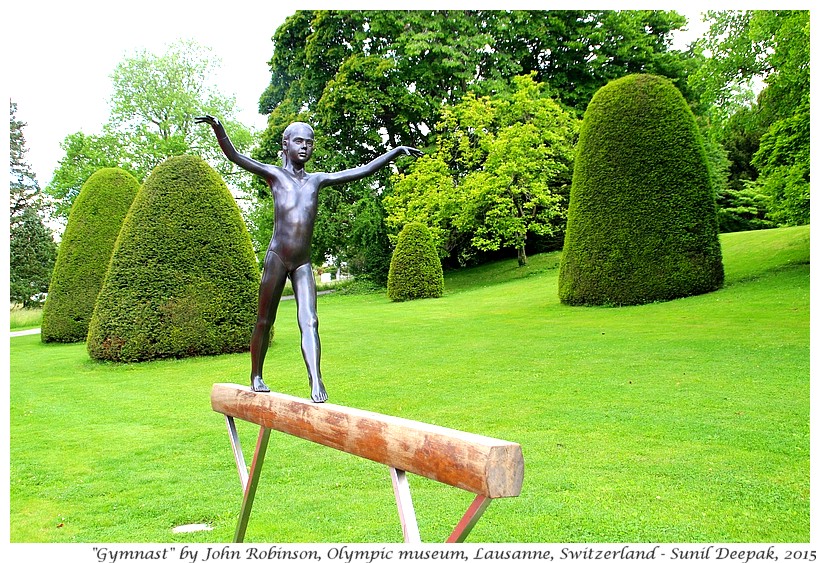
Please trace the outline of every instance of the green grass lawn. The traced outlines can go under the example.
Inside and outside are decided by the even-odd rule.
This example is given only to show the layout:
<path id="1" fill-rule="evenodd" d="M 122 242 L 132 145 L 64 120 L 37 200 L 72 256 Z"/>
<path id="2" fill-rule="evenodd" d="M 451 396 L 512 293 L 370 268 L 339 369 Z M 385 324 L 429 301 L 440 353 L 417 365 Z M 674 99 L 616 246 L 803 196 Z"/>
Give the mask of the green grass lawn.
<path id="1" fill-rule="evenodd" d="M 713 293 L 670 302 L 619 308 L 570 308 L 557 299 L 558 254 L 533 256 L 528 267 L 518 269 L 515 259 L 448 274 L 443 299 L 391 303 L 384 294 L 322 296 L 319 301 L 325 380 L 332 402 L 516 441 L 522 445 L 526 466 L 522 496 L 493 502 L 468 539 L 482 542 L 809 542 L 809 490 L 809 228 L 804 227 L 723 235 L 726 288 Z M 124 365 L 97 363 L 88 358 L 84 345 L 43 345 L 37 335 L 10 339 L 10 538 L 12 542 L 230 542 L 239 513 L 241 491 L 223 418 L 210 409 L 209 395 L 213 382 L 247 383 L 248 354 Z M 282 434 L 273 433 L 246 538 L 250 542 L 399 542 L 402 538 L 387 467 Z M 307 398 L 309 390 L 299 348 L 293 301 L 282 302 L 274 341 L 267 359 L 265 380 L 276 391 Z M 471 494 L 411 475 L 410 482 L 423 540 L 443 541 L 473 498 Z M 257 428 L 238 420 L 247 459 L 251 456 Z M 214 530 L 174 536 L 173 526 L 208 522 Z"/>

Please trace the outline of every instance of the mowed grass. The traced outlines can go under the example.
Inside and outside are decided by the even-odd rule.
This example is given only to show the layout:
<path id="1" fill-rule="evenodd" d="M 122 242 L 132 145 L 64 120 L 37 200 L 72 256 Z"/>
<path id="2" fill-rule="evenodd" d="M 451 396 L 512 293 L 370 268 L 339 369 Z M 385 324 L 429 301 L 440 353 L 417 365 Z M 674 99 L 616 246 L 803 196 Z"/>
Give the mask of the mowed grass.
<path id="1" fill-rule="evenodd" d="M 711 294 L 637 307 L 611 308 L 565 307 L 557 299 L 558 254 L 536 255 L 525 269 L 508 260 L 448 275 L 443 299 L 391 303 L 384 294 L 322 296 L 319 302 L 325 380 L 332 402 L 520 442 L 526 465 L 522 495 L 493 502 L 468 539 L 478 542 L 809 542 L 809 490 L 809 228 L 799 228 L 723 235 L 726 287 Z M 37 335 L 11 339 L 10 537 L 13 542 L 231 542 L 241 502 L 241 489 L 222 416 L 210 410 L 209 395 L 213 382 L 247 383 L 248 354 L 124 365 L 97 363 L 88 358 L 84 345 L 42 345 Z M 387 467 L 279 433 L 273 433 L 246 537 L 249 542 L 399 542 L 402 536 Z M 267 357 L 265 381 L 278 391 L 306 398 L 309 391 L 299 348 L 294 302 L 282 302 L 274 342 Z M 472 495 L 413 475 L 409 477 L 423 540 L 443 541 L 472 500 Z M 250 460 L 258 429 L 239 420 L 246 458 Z M 173 526 L 207 522 L 214 530 L 175 536 Z"/>

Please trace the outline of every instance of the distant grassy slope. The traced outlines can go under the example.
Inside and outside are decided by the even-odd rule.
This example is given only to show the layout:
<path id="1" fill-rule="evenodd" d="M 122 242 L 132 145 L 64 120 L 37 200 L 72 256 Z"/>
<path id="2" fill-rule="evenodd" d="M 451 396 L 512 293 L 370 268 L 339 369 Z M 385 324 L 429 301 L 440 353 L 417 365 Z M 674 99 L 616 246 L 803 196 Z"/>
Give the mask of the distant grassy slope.
<path id="1" fill-rule="evenodd" d="M 542 274 L 551 275 L 557 275 L 560 262 L 560 251 L 535 255 L 528 257 L 528 266 L 519 267 L 516 258 L 503 260 L 468 268 L 445 271 L 445 292 L 456 292 L 489 287 L 500 284 Z"/>
<path id="2" fill-rule="evenodd" d="M 810 263 L 810 225 L 794 227 L 722 234 L 720 238 L 723 252 L 723 258 L 727 284 L 735 283 L 753 278 L 766 272 L 796 265 Z"/>
<path id="3" fill-rule="evenodd" d="M 810 225 L 794 227 L 722 234 L 720 238 L 722 248 L 726 285 L 752 278 L 768 271 L 797 264 L 808 264 L 810 255 Z M 445 273 L 446 284 L 445 291 L 454 292 L 489 286 L 544 273 L 559 268 L 561 252 L 554 252 L 531 256 L 527 267 L 519 267 L 515 259 L 499 261 L 475 267 L 449 271 Z"/>

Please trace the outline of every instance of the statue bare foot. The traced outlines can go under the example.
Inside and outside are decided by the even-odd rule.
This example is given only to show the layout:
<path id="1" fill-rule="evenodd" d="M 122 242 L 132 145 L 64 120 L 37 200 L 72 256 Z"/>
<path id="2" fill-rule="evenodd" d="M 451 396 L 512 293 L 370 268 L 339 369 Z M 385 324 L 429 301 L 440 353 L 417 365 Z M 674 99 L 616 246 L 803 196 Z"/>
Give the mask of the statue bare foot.
<path id="1" fill-rule="evenodd" d="M 269 388 L 264 382 L 261 375 L 257 375 L 252 377 L 251 388 L 254 392 L 270 392 Z"/>
<path id="2" fill-rule="evenodd" d="M 315 379 L 316 380 L 311 379 L 311 398 L 313 402 L 318 403 L 323 403 L 327 401 L 328 397 L 323 383 L 320 376 Z"/>

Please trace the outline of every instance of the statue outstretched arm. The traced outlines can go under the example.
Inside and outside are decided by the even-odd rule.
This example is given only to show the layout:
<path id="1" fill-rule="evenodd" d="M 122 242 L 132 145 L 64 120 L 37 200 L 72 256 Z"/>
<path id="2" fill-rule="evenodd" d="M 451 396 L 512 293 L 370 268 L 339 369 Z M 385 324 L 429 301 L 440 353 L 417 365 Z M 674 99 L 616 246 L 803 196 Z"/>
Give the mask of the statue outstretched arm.
<path id="1" fill-rule="evenodd" d="M 413 147 L 401 146 L 393 149 L 364 165 L 354 168 L 332 173 L 326 173 L 321 185 L 333 185 L 357 180 L 371 175 L 379 170 L 398 157 L 404 155 L 416 157 L 423 155 L 422 151 Z"/>
<path id="2" fill-rule="evenodd" d="M 270 175 L 270 171 L 266 165 L 238 152 L 233 145 L 229 138 L 223 126 L 217 118 L 209 115 L 195 117 L 195 123 L 205 123 L 211 125 L 220 147 L 227 158 L 236 165 L 252 173 L 262 176 L 266 178 Z"/>

